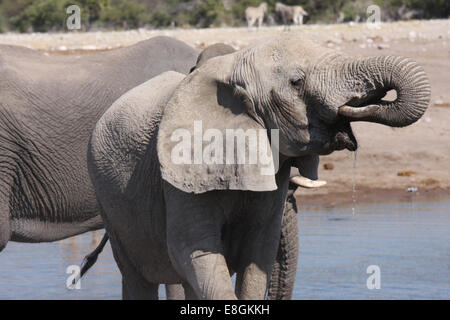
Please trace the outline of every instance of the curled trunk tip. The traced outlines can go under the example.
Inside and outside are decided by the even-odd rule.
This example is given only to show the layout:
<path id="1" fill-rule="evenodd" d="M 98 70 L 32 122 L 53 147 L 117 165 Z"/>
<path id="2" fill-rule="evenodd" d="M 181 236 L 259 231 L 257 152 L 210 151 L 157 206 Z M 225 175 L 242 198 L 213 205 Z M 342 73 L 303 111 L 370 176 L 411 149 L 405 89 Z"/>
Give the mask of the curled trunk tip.
<path id="1" fill-rule="evenodd" d="M 381 101 L 378 103 L 360 107 L 342 106 L 339 110 L 339 114 L 350 119 L 354 120 L 374 122 L 396 127 L 401 127 L 409 125 L 415 122 L 423 115 L 430 103 L 431 90 L 428 78 L 423 68 L 414 61 L 408 58 L 391 56 L 364 59 L 361 69 L 367 68 L 372 73 L 374 69 L 380 73 L 373 76 L 381 81 L 381 85 L 386 91 L 395 90 L 397 94 L 396 101 Z"/>

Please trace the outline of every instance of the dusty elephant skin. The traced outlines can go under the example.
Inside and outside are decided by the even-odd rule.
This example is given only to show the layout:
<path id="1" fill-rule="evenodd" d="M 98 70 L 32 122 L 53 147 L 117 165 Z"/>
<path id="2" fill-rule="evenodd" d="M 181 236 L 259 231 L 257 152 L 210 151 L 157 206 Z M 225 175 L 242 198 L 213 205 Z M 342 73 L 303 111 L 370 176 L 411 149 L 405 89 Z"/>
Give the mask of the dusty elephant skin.
<path id="1" fill-rule="evenodd" d="M 156 37 L 126 48 L 104 53 L 74 57 L 48 55 L 21 47 L 0 45 L 0 243 L 0 251 L 8 241 L 36 242 L 57 240 L 103 227 L 93 188 L 89 179 L 86 164 L 87 144 L 95 124 L 106 109 L 126 91 L 165 71 L 172 70 L 187 74 L 190 67 L 195 64 L 198 52 L 182 42 L 168 37 Z"/>
<path id="2" fill-rule="evenodd" d="M 94 129 L 88 151 L 88 168 L 102 209 L 101 213 L 110 237 L 114 255 L 123 276 L 123 298 L 157 298 L 157 283 L 183 283 L 190 293 L 201 299 L 263 299 L 278 249 L 284 203 L 286 198 L 290 168 L 299 158 L 324 154 L 343 149 L 355 150 L 358 146 L 350 127 L 350 121 L 371 121 L 393 126 L 406 126 L 420 118 L 429 104 L 430 90 L 426 75 L 414 61 L 399 57 L 352 58 L 318 46 L 297 35 L 284 35 L 238 52 L 211 59 L 187 77 L 175 72 L 167 72 L 133 89 L 122 96 L 106 111 Z M 202 121 L 204 130 L 249 129 L 279 129 L 279 148 L 280 168 L 276 174 L 262 176 L 260 164 L 228 164 L 224 161 L 195 164 L 172 162 L 171 152 L 177 144 L 172 134 L 179 128 L 194 132 L 194 121 Z M 394 103 L 381 101 L 387 91 L 396 89 L 398 98 Z M 232 287 L 229 269 L 237 271 L 236 292 Z"/>

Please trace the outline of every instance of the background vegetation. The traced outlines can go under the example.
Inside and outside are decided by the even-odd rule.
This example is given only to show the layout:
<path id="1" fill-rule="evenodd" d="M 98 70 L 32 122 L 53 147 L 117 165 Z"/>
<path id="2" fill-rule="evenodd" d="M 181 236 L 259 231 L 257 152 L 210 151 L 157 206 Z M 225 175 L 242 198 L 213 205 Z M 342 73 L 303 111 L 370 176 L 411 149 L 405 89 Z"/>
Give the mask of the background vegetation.
<path id="1" fill-rule="evenodd" d="M 236 26 L 245 24 L 244 13 L 246 7 L 259 5 L 263 0 L 110 0 L 0 0 L 0 32 L 10 31 L 31 32 L 61 31 L 65 29 L 66 9 L 71 4 L 77 4 L 81 9 L 82 26 L 84 30 L 109 29 L 127 29 L 143 27 L 158 28 L 174 26 L 182 27 Z M 414 18 L 419 19 L 442 18 L 448 18 L 450 14 L 450 0 L 444 0 L 288 0 L 282 0 L 283 3 L 291 5 L 302 5 L 309 14 L 305 21 L 307 23 L 331 23 L 336 22 L 339 15 L 345 21 L 352 21 L 366 18 L 366 8 L 371 4 L 378 4 L 382 9 L 381 19 L 385 21 Z M 273 11 L 276 0 L 266 0 L 269 6 L 269 15 L 274 18 L 267 21 L 276 21 L 276 17 Z"/>

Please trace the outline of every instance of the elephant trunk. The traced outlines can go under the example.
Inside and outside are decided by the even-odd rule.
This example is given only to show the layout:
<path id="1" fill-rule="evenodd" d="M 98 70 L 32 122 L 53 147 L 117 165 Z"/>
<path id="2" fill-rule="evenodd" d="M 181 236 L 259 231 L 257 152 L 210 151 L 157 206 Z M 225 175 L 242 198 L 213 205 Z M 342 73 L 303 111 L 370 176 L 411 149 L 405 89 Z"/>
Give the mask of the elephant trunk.
<path id="1" fill-rule="evenodd" d="M 377 101 L 369 100 L 370 104 L 358 105 L 358 102 L 339 107 L 339 114 L 350 120 L 366 121 L 379 123 L 394 127 L 401 127 L 409 125 L 418 120 L 425 113 L 430 101 L 430 86 L 428 78 L 423 69 L 415 62 L 407 58 L 391 56 L 384 56 L 361 59 L 356 62 L 351 63 L 350 67 L 352 71 L 365 76 L 366 80 L 365 85 L 375 85 L 375 90 L 378 94 Z M 397 96 L 396 101 L 381 101 L 380 92 L 384 94 L 390 90 L 396 90 Z"/>
<path id="2" fill-rule="evenodd" d="M 297 268 L 299 242 L 298 237 L 298 233 L 297 210 L 295 198 L 293 194 L 295 190 L 289 190 L 284 212 L 279 247 L 277 256 L 273 266 L 273 269 L 269 284 L 269 288 L 267 296 L 268 300 L 291 300 L 294 287 Z"/>

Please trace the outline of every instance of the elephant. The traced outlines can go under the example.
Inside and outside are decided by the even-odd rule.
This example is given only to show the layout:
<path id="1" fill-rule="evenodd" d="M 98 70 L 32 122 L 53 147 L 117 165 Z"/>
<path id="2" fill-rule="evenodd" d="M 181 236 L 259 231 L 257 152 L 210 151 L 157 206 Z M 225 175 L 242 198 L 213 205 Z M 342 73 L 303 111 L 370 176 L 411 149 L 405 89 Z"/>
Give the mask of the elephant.
<path id="1" fill-rule="evenodd" d="M 366 121 L 397 127 L 410 125 L 422 116 L 430 103 L 430 87 L 428 77 L 421 67 L 411 59 L 397 56 L 352 57 L 319 45 L 299 34 L 285 34 L 230 54 L 211 59 L 187 76 L 170 70 L 130 90 L 113 103 L 96 124 L 88 146 L 88 171 L 96 193 L 105 227 L 110 237 L 113 254 L 122 275 L 122 294 L 124 299 L 156 299 L 158 283 L 183 284 L 188 296 L 204 299 L 264 299 L 279 247 L 284 205 L 288 189 L 290 169 L 298 159 L 328 154 L 337 150 L 357 150 L 357 142 L 351 128 L 351 121 Z M 392 89 L 397 91 L 396 101 L 386 101 L 382 98 Z M 237 273 L 235 290 L 232 285 L 229 269 Z"/>
<path id="2" fill-rule="evenodd" d="M 317 157 L 308 157 L 296 162 L 297 168 L 292 168 L 291 173 L 291 180 L 289 187 L 288 196 L 286 201 L 279 247 L 277 256 L 272 274 L 268 295 L 268 300 L 286 300 L 291 299 L 295 279 L 298 255 L 298 241 L 297 208 L 295 198 L 293 194 L 297 187 L 313 188 L 320 187 L 324 183 L 321 181 L 313 180 L 299 176 L 300 171 L 305 176 L 316 179 L 319 161 Z M 196 64 L 190 71 L 190 73 L 202 66 L 205 62 L 214 57 L 220 56 L 235 52 L 236 50 L 230 46 L 222 43 L 217 43 L 207 47 L 199 54 Z M 94 265 L 97 260 L 99 255 L 103 250 L 109 238 L 106 232 L 97 248 L 86 256 L 81 266 L 80 278 Z M 166 288 L 166 295 L 168 299 L 185 299 L 183 286 L 169 285 Z"/>
<path id="3" fill-rule="evenodd" d="M 90 135 L 97 121 L 110 105 L 125 92 L 163 72 L 171 70 L 187 74 L 198 58 L 198 51 L 180 41 L 167 37 L 155 37 L 131 46 L 102 53 L 78 56 L 51 55 L 18 46 L 0 45 L 0 252 L 9 240 L 23 242 L 41 242 L 58 240 L 103 227 L 94 191 L 87 172 L 87 147 Z"/>

